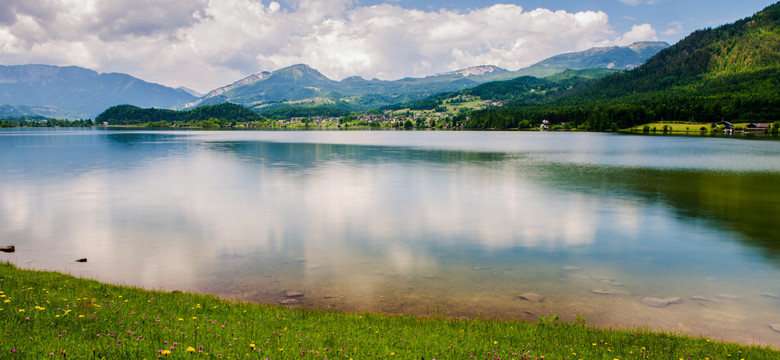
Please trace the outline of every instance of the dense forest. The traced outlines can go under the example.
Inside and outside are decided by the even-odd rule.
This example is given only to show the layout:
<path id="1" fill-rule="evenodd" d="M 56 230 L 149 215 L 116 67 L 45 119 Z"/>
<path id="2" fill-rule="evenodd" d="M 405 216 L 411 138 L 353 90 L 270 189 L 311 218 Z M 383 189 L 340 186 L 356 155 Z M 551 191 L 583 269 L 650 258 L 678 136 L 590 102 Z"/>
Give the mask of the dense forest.
<path id="1" fill-rule="evenodd" d="M 72 121 L 52 118 L 48 118 L 40 116 L 0 116 L 0 128 L 25 127 L 87 127 L 95 124 L 89 119 L 86 120 L 82 119 Z"/>
<path id="2" fill-rule="evenodd" d="M 120 105 L 112 107 L 100 114 L 96 119 L 96 124 L 121 125 L 132 125 L 145 124 L 151 127 L 166 127 L 174 125 L 181 126 L 216 127 L 222 127 L 239 122 L 252 122 L 265 120 L 261 115 L 240 105 L 229 103 L 201 106 L 188 111 L 179 111 L 163 109 L 149 108 L 145 109 L 130 105 Z"/>
<path id="3" fill-rule="evenodd" d="M 514 128 L 523 122 L 538 123 L 544 119 L 574 127 L 597 131 L 625 128 L 653 121 L 674 120 L 706 122 L 735 121 L 772 122 L 780 119 L 780 54 L 780 4 L 776 4 L 751 17 L 714 29 L 706 29 L 695 32 L 673 46 L 660 52 L 643 65 L 635 69 L 607 76 L 565 96 L 534 100 L 519 101 L 500 109 L 489 109 L 473 113 L 467 126 L 471 128 Z"/>

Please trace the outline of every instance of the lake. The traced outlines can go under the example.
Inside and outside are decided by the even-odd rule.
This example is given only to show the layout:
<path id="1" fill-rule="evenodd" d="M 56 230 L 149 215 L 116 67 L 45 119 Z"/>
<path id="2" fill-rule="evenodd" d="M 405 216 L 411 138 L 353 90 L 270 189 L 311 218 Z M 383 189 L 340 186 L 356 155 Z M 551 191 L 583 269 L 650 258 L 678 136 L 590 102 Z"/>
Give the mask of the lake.
<path id="1" fill-rule="evenodd" d="M 780 142 L 773 140 L 629 135 L 594 133 L 379 131 L 150 131 L 91 129 L 2 129 L 0 139 L 0 245 L 16 245 L 17 252 L 0 256 L 24 268 L 54 270 L 103 281 L 154 289 L 196 291 L 249 302 L 280 303 L 288 290 L 303 293 L 300 306 L 334 310 L 528 320 L 558 314 L 568 322 L 581 315 L 591 324 L 613 328 L 644 327 L 746 343 L 780 345 L 780 334 L 769 327 L 780 322 Z"/>

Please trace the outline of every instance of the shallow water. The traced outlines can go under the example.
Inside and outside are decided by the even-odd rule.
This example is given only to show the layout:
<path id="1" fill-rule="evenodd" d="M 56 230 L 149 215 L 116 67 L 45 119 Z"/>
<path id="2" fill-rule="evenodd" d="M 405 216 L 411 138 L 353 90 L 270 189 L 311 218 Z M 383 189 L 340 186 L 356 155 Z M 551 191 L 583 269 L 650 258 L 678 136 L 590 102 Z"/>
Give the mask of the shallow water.
<path id="1" fill-rule="evenodd" d="M 286 131 L 246 132 L 168 131 L 164 132 L 54 129 L 0 130 L 0 245 L 15 244 L 18 252 L 0 257 L 28 268 L 55 270 L 122 284 L 213 293 L 227 298 L 278 303 L 287 291 L 302 291 L 304 306 L 354 311 L 535 320 L 558 313 L 567 321 L 581 315 L 593 324 L 619 328 L 640 326 L 780 347 L 780 336 L 767 325 L 780 322 L 780 155 L 780 142 L 761 140 L 632 136 L 607 134 L 487 132 L 434 132 Z M 645 297 L 680 298 L 682 302 L 657 309 L 641 302 Z M 541 303 L 521 299 L 526 292 L 543 295 Z M 88 257 L 88 263 L 74 263 L 74 259 Z"/>

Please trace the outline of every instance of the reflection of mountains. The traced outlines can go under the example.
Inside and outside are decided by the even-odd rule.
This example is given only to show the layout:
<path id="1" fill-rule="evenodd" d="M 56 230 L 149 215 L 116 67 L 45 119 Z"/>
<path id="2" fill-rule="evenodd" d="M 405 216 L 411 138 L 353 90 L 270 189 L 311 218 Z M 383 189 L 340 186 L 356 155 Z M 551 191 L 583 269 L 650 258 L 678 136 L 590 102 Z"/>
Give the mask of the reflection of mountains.
<path id="1" fill-rule="evenodd" d="M 226 151 L 231 152 L 244 161 L 261 163 L 265 165 L 293 169 L 313 169 L 331 162 L 373 165 L 387 163 L 420 163 L 443 164 L 464 163 L 479 164 L 504 160 L 508 156 L 502 153 L 474 152 L 387 146 L 329 144 L 260 142 L 215 142 L 207 145 L 211 150 Z"/>
<path id="2" fill-rule="evenodd" d="M 613 193 L 623 191 L 635 193 L 652 201 L 660 201 L 672 206 L 681 214 L 688 217 L 708 219 L 718 223 L 725 228 L 742 233 L 746 242 L 765 251 L 765 255 L 780 263 L 780 240 L 776 227 L 780 219 L 780 174 L 775 173 L 669 170 L 570 165 L 544 165 L 543 180 L 565 186 L 577 191 L 601 193 Z"/>
<path id="3" fill-rule="evenodd" d="M 680 214 L 693 218 L 711 219 L 724 227 L 743 234 L 749 244 L 762 248 L 770 258 L 780 259 L 780 242 L 772 225 L 780 223 L 780 189 L 775 185 L 780 184 L 780 174 L 773 173 L 671 170 L 617 167 L 604 167 L 592 165 L 554 164 L 531 165 L 521 160 L 520 166 L 530 166 L 522 170 L 524 174 L 550 185 L 556 185 L 575 192 L 613 195 L 620 192 L 626 192 L 630 195 L 639 195 L 652 201 L 661 201 L 674 207 Z M 509 160 L 516 161 L 517 156 L 496 152 L 474 152 L 387 146 L 298 143 L 252 142 L 219 142 L 207 144 L 210 149 L 230 152 L 243 160 L 291 170 L 312 169 L 332 163 L 373 165 L 387 163 L 418 165 L 422 163 L 433 165 L 462 163 L 479 166 L 494 166 Z"/>

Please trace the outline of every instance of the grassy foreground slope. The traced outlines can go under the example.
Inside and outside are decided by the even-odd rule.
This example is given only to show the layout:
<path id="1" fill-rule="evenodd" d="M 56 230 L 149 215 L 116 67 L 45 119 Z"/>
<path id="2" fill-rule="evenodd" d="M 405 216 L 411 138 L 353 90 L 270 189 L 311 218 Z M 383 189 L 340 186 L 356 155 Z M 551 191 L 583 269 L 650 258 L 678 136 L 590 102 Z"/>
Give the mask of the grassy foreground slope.
<path id="1" fill-rule="evenodd" d="M 517 322 L 408 317 L 399 315 L 351 314 L 231 302 L 208 296 L 176 292 L 147 291 L 135 288 L 110 285 L 52 272 L 21 270 L 8 263 L 0 264 L 0 359 L 70 358 L 75 359 L 233 358 L 238 359 L 500 359 L 779 359 L 780 352 L 765 348 L 716 342 L 703 338 L 695 338 L 645 331 L 610 331 L 587 326 L 584 320 L 572 324 L 543 319 L 538 324 Z"/>

